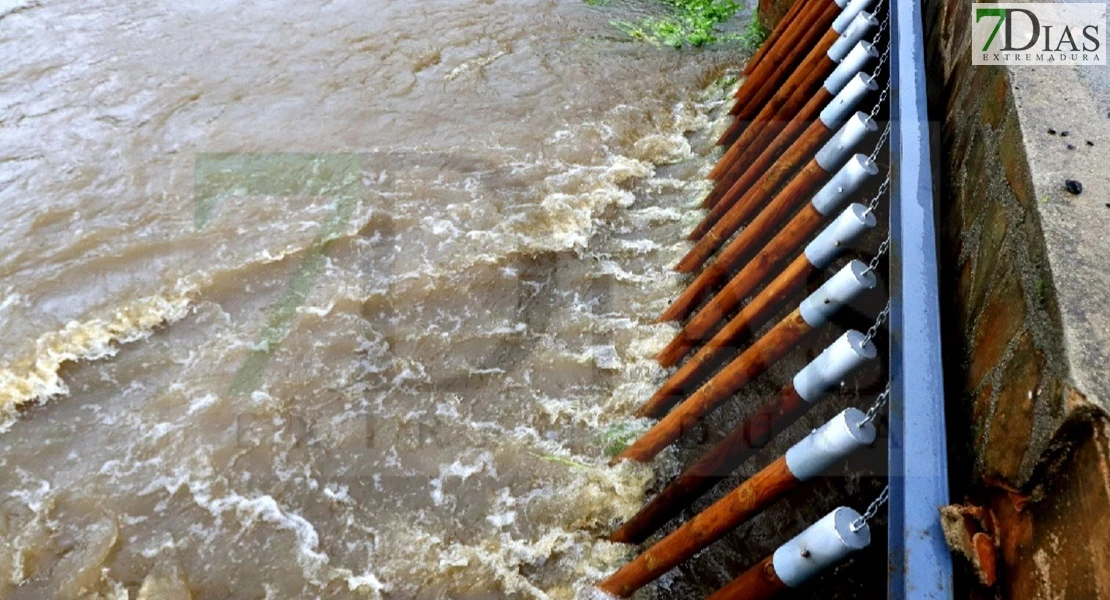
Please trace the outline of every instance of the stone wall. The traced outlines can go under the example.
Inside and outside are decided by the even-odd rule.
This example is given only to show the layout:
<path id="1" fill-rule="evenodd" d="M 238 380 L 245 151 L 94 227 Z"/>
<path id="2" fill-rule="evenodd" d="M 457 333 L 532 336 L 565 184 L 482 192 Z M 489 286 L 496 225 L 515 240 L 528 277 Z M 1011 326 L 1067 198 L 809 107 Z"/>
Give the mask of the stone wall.
<path id="1" fill-rule="evenodd" d="M 952 498 L 982 508 L 970 529 L 986 529 L 997 550 L 997 568 L 990 567 L 994 557 L 972 557 L 980 571 L 963 583 L 972 597 L 1037 598 L 1110 598 L 1110 446 L 1107 441 L 1110 422 L 1102 402 L 1108 398 L 1097 374 L 1089 378 L 1080 339 L 1098 339 L 1090 324 L 1105 316 L 1084 297 L 1074 245 L 1089 234 L 1079 229 L 1051 231 L 1061 214 L 1085 197 L 1069 198 L 1061 188 L 1066 174 L 1082 167 L 1081 152 L 1065 159 L 1077 163 L 1062 169 L 1049 168 L 1040 157 L 1078 150 L 1059 139 L 1047 139 L 1054 124 L 1035 106 L 1068 101 L 1057 90 L 1075 72 L 1065 67 L 1042 68 L 1039 74 L 999 67 L 971 66 L 970 3 L 963 0 L 926 0 L 927 62 L 938 187 L 941 271 Z M 1088 194 L 1105 192 L 1097 177 L 1088 181 Z M 1105 295 L 1110 291 L 1095 278 L 1086 284 Z M 972 556 L 973 552 L 955 535 L 949 540 Z M 1083 104 L 1081 84 L 1074 89 L 1075 107 Z M 1059 118 L 1078 123 L 1082 117 Z"/>

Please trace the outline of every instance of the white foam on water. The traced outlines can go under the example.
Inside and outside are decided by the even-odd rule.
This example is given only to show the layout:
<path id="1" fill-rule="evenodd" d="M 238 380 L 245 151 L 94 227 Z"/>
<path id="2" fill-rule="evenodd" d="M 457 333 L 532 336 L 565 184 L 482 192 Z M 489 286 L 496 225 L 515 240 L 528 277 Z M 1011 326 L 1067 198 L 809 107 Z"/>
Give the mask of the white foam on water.
<path id="1" fill-rule="evenodd" d="M 72 321 L 61 330 L 43 335 L 36 341 L 33 357 L 0 370 L 0 433 L 10 428 L 20 407 L 26 404 L 68 394 L 69 390 L 59 373 L 63 364 L 70 362 L 93 361 L 112 356 L 118 351 L 119 345 L 133 342 L 148 336 L 158 327 L 175 322 L 185 317 L 195 291 L 194 286 L 184 286 L 168 294 L 152 296 L 130 303 L 114 311 L 111 315 L 82 322 Z"/>

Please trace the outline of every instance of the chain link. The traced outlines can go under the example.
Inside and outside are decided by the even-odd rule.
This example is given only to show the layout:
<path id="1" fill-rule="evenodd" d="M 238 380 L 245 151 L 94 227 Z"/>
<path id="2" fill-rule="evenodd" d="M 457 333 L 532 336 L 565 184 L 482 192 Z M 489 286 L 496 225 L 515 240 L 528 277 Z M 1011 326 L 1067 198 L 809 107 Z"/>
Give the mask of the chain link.
<path id="1" fill-rule="evenodd" d="M 887 61 L 890 53 L 890 46 L 889 42 L 880 56 L 877 64 L 871 75 L 872 79 L 876 78 Z M 889 87 L 889 78 L 886 86 Z M 879 99 L 881 103 L 883 98 Z M 887 92 L 884 89 L 884 94 Z"/>
<path id="2" fill-rule="evenodd" d="M 850 528 L 853 533 L 857 532 L 865 526 L 869 521 L 875 517 L 878 511 L 889 499 L 890 488 L 889 483 L 875 500 L 871 503 L 863 514 L 857 519 L 851 523 Z"/>
<path id="3" fill-rule="evenodd" d="M 888 79 L 875 105 L 870 112 L 869 116 L 873 119 L 875 118 L 889 94 L 890 83 Z M 884 132 L 884 136 L 888 133 Z"/>
<path id="4" fill-rule="evenodd" d="M 873 151 L 870 156 L 871 161 L 875 161 L 882 148 L 886 142 L 890 132 L 890 123 L 888 121 Z M 885 90 L 884 95 L 885 97 Z"/>
<path id="5" fill-rule="evenodd" d="M 859 428 L 863 428 L 868 424 L 873 423 L 882 409 L 888 404 L 891 391 L 889 381 L 884 390 L 875 400 L 865 415 L 865 417 L 858 425 Z"/>
<path id="6" fill-rule="evenodd" d="M 889 26 L 889 11 L 887 11 L 884 16 L 879 28 L 872 40 L 872 44 L 877 44 L 882 35 Z M 876 6 L 872 14 L 877 14 L 882 8 L 882 2 L 880 1 Z"/>
<path id="7" fill-rule="evenodd" d="M 879 246 L 875 255 L 871 260 L 865 270 L 865 273 L 874 272 L 878 267 L 882 258 L 889 250 L 891 240 L 889 234 Z"/>
<path id="8" fill-rule="evenodd" d="M 865 214 L 873 213 L 877 208 L 882 196 L 886 193 L 889 188 L 890 180 L 889 170 L 882 184 L 879 187 L 875 195 L 868 204 Z"/>
<path id="9" fill-rule="evenodd" d="M 890 303 L 889 299 L 882 311 L 877 315 L 875 323 L 870 327 L 865 336 L 865 343 L 872 341 L 875 336 L 886 320 L 890 312 Z"/>

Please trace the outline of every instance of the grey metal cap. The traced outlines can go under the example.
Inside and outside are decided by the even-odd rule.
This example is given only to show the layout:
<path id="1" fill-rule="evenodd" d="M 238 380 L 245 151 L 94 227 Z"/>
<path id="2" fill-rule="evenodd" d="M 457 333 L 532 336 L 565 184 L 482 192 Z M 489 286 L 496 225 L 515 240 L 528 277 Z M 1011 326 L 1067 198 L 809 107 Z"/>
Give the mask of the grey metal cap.
<path id="1" fill-rule="evenodd" d="M 874 344 L 858 331 L 850 330 L 835 341 L 796 375 L 793 380 L 794 387 L 799 396 L 809 403 L 816 403 L 832 391 L 838 388 L 849 375 L 867 362 L 876 358 L 878 354 Z"/>
<path id="2" fill-rule="evenodd" d="M 843 165 L 854 148 L 858 144 L 871 133 L 878 130 L 878 126 L 870 116 L 862 112 L 857 112 L 844 123 L 844 124 L 816 154 L 815 159 L 822 169 L 831 173 Z"/>
<path id="3" fill-rule="evenodd" d="M 858 74 L 871 59 L 878 56 L 878 52 L 870 42 L 860 40 L 847 56 L 826 79 L 823 85 L 831 94 L 839 94 L 846 84 L 851 80 L 854 75 Z M 868 75 L 867 82 L 872 79 Z"/>
<path id="4" fill-rule="evenodd" d="M 810 433 L 787 451 L 785 457 L 787 465 L 794 477 L 800 481 L 807 481 L 824 473 L 856 451 L 872 444 L 876 438 L 876 430 L 873 424 L 867 421 L 865 413 L 855 408 L 850 407 Z"/>
<path id="5" fill-rule="evenodd" d="M 866 548 L 870 543 L 870 531 L 866 523 L 857 531 L 852 531 L 851 524 L 861 517 L 858 512 L 848 507 L 840 507 L 779 548 L 773 555 L 773 567 L 778 578 L 789 587 L 797 588 L 815 575 L 840 562 L 853 552 Z"/>
<path id="6" fill-rule="evenodd" d="M 849 26 L 827 51 L 828 57 L 835 63 L 840 63 L 871 28 L 878 25 L 878 22 L 871 13 L 864 11 L 856 15 Z"/>
<path id="7" fill-rule="evenodd" d="M 800 306 L 800 315 L 808 325 L 815 328 L 824 324 L 838 310 L 854 300 L 865 291 L 875 288 L 877 281 L 875 274 L 869 271 L 866 265 L 858 260 L 853 260 L 833 276 L 817 290 L 803 301 Z"/>
<path id="8" fill-rule="evenodd" d="M 820 270 L 827 268 L 845 248 L 853 243 L 877 224 L 877 220 L 873 213 L 867 211 L 866 207 L 858 203 L 853 203 L 844 211 L 813 240 L 806 246 L 804 253 L 811 265 Z"/>
<path id="9" fill-rule="evenodd" d="M 866 180 L 878 173 L 878 166 L 868 157 L 861 154 L 856 154 L 845 163 L 841 168 L 814 196 L 811 202 L 815 210 L 826 216 L 830 215 L 840 210 L 851 196 L 857 192 Z"/>
<path id="10" fill-rule="evenodd" d="M 869 8 L 875 0 L 851 0 L 845 5 L 841 5 L 838 1 L 837 5 L 842 7 L 842 11 L 833 22 L 831 28 L 839 34 L 843 34 L 852 21 L 860 12 Z"/>
<path id="11" fill-rule="evenodd" d="M 842 35 L 852 21 L 860 12 L 871 8 L 871 4 L 876 0 L 849 0 L 846 6 L 842 6 L 842 9 L 833 22 L 833 30 Z M 840 6 L 838 2 L 836 6 Z"/>

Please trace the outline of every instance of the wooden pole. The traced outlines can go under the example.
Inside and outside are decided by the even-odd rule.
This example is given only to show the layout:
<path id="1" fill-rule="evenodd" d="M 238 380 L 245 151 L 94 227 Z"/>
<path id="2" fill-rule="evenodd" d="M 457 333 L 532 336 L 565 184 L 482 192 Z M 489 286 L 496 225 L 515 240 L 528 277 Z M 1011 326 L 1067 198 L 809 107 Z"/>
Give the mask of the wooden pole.
<path id="1" fill-rule="evenodd" d="M 761 561 L 733 580 L 723 588 L 711 595 L 707 600 L 770 600 L 788 588 L 777 575 L 774 567 L 772 555 Z"/>
<path id="2" fill-rule="evenodd" d="M 822 571 L 842 561 L 854 552 L 866 548 L 870 543 L 870 531 L 865 521 L 858 529 L 852 525 L 862 518 L 856 511 L 846 507 L 840 507 L 776 550 L 772 556 L 762 561 L 710 596 L 708 600 L 769 600 L 788 588 L 797 588 Z"/>
<path id="3" fill-rule="evenodd" d="M 687 469 L 641 510 L 614 532 L 610 539 L 617 542 L 641 543 L 685 508 L 691 502 L 704 494 L 772 440 L 777 434 L 795 421 L 811 407 L 800 397 L 791 383 L 779 391 L 776 399 L 762 406 L 752 415 L 737 425 L 724 439 Z"/>
<path id="4" fill-rule="evenodd" d="M 742 483 L 708 508 L 642 553 L 599 585 L 602 590 L 621 597 L 627 597 L 755 516 L 804 482 L 819 475 L 857 450 L 872 444 L 876 435 L 875 428 L 858 409 L 848 408 L 794 445 L 782 456 Z"/>
<path id="5" fill-rule="evenodd" d="M 717 140 L 718 145 L 731 145 L 771 101 L 781 93 L 786 94 L 792 93 L 801 79 L 810 77 L 820 69 L 826 69 L 825 76 L 836 65 L 828 66 L 831 61 L 827 56 L 827 51 L 841 36 L 835 31 L 829 28 L 825 35 L 818 40 L 816 44 L 799 64 L 777 73 L 773 84 L 765 85 L 759 90 L 752 91 L 746 101 L 741 100 L 730 110 L 730 114 L 736 117 L 733 122 Z M 803 48 L 799 47 L 794 51 L 799 54 L 803 54 Z"/>
<path id="6" fill-rule="evenodd" d="M 878 222 L 862 204 L 852 204 L 805 248 L 804 252 L 793 261 L 762 291 L 708 341 L 693 358 L 681 366 L 657 391 L 649 402 L 656 403 L 672 403 L 686 394 L 739 347 L 740 342 L 764 324 L 768 318 L 802 287 L 809 278 L 828 267 L 844 249 L 853 243 Z M 667 367 L 675 364 L 699 341 L 684 331 L 659 355 L 659 362 Z M 766 263 L 756 261 L 744 269 L 771 270 Z"/>
<path id="7" fill-rule="evenodd" d="M 735 103 L 729 114 L 736 115 L 752 102 L 764 103 L 773 91 L 779 88 L 791 73 L 805 63 L 812 49 L 823 47 L 822 54 L 840 34 L 830 28 L 841 10 L 834 3 L 815 3 L 809 10 L 808 25 L 799 27 L 792 39 L 784 41 L 781 49 L 776 48 L 757 66 L 737 91 Z M 772 59 L 771 53 L 779 55 Z"/>
<path id="8" fill-rule="evenodd" d="M 833 154 L 850 148 L 840 142 L 856 142 L 856 135 L 841 137 L 839 131 L 804 171 L 793 181 L 731 242 L 723 249 L 715 261 L 707 266 L 660 317 L 659 322 L 681 320 L 693 312 L 703 299 L 711 295 L 715 289 L 742 260 L 748 259 L 767 238 L 772 236 L 774 232 L 797 206 L 802 198 L 823 179 L 827 179 L 823 165 L 831 165 L 840 159 Z M 843 166 L 837 177 L 857 176 L 874 170 L 874 162 L 862 155 L 856 155 Z M 874 130 L 875 124 L 867 117 L 859 113 L 845 127 L 855 122 L 866 131 Z M 737 220 L 726 215 L 726 219 L 717 225 L 716 237 L 729 228 L 739 228 Z M 690 255 L 678 266 L 688 268 L 705 254 L 697 254 L 692 250 Z M 709 244 L 714 240 L 708 236 L 701 241 Z"/>
<path id="9" fill-rule="evenodd" d="M 830 29 L 831 36 L 822 39 L 802 64 L 793 72 L 788 75 L 786 80 L 778 89 L 765 89 L 750 103 L 736 112 L 737 120 L 718 140 L 718 144 L 725 145 L 737 140 L 747 127 L 765 122 L 789 104 L 790 108 L 786 116 L 791 118 L 814 92 L 818 82 L 830 74 L 867 32 L 879 22 L 868 12 L 860 12 L 841 36 L 834 29 Z"/>
<path id="10" fill-rule="evenodd" d="M 792 475 L 786 463 L 785 457 L 781 457 L 744 482 L 729 494 L 646 551 L 600 584 L 600 589 L 619 597 L 627 597 L 642 587 L 757 514 L 802 483 Z"/>
<path id="11" fill-rule="evenodd" d="M 765 75 L 760 75 L 759 70 L 766 68 L 782 70 L 795 67 L 797 63 L 817 42 L 819 35 L 823 35 L 828 27 L 841 35 L 857 15 L 871 6 L 874 0 L 833 0 L 836 4 L 834 18 L 830 21 L 826 20 L 827 12 L 831 7 L 802 7 L 797 20 L 797 25 L 792 24 L 788 36 L 786 31 L 783 38 L 767 51 L 767 55 L 760 59 L 758 64 L 743 73 L 747 78 L 745 85 L 752 80 L 758 81 L 761 87 L 765 81 Z M 773 68 L 768 67 L 768 58 L 774 55 Z M 735 95 L 738 99 L 745 93 L 738 89 Z M 749 86 L 749 91 L 756 91 Z"/>
<path id="12" fill-rule="evenodd" d="M 858 191 L 865 181 L 878 172 L 877 167 L 869 161 L 859 170 L 844 168 L 806 204 L 713 298 L 680 331 L 672 341 L 658 356 L 659 363 L 666 367 L 673 366 L 710 335 L 725 318 L 765 280 L 767 276 L 802 245 L 829 216 L 840 210 L 847 199 Z M 850 230 L 855 235 L 861 234 L 863 225 L 869 221 L 865 211 L 857 205 L 855 210 L 841 214 L 836 223 L 843 221 L 850 225 L 858 222 L 862 229 Z M 798 276 L 827 267 L 819 262 L 815 265 L 796 265 L 788 269 Z M 718 340 L 718 344 L 731 345 L 736 339 Z M 812 244 L 805 254 L 814 255 Z"/>
<path id="13" fill-rule="evenodd" d="M 798 139 L 794 141 L 783 156 L 763 171 L 750 170 L 751 178 L 727 183 L 727 178 L 719 181 L 727 185 L 710 211 L 690 233 L 688 239 L 699 242 L 719 223 L 723 217 L 735 208 L 740 211 L 732 215 L 733 220 L 743 223 L 749 218 L 771 198 L 777 189 L 796 172 L 834 132 L 818 119 L 810 124 Z M 710 251 L 702 248 L 701 253 Z"/>
<path id="14" fill-rule="evenodd" d="M 748 76 L 759 63 L 765 54 L 777 44 L 785 32 L 793 31 L 802 26 L 795 22 L 802 10 L 813 4 L 819 4 L 824 0 L 796 0 L 783 18 L 776 26 L 770 35 L 751 58 L 743 70 L 741 75 Z"/>
<path id="15" fill-rule="evenodd" d="M 793 381 L 782 389 L 776 399 L 760 407 L 757 411 L 741 422 L 720 442 L 681 474 L 647 505 L 613 534 L 613 541 L 642 542 L 692 502 L 708 491 L 795 421 L 863 365 L 877 357 L 877 351 L 873 344 L 857 331 L 848 331 L 835 341 L 796 375 Z"/>
<path id="16" fill-rule="evenodd" d="M 870 76 L 860 72 L 869 60 L 879 55 L 870 44 L 862 40 L 829 76 L 815 95 L 791 121 L 783 111 L 773 117 L 756 139 L 747 139 L 750 129 L 722 157 L 709 176 L 717 181 L 712 191 L 703 201 L 702 207 L 713 208 L 727 192 L 732 192 L 733 202 L 775 163 L 784 148 L 788 148 L 817 117 L 830 132 L 840 128 L 866 94 L 877 89 Z M 698 239 L 703 232 L 691 234 L 691 239 Z M 732 184 L 742 180 L 737 188 Z"/>
<path id="17" fill-rule="evenodd" d="M 749 128 L 736 143 L 732 145 L 710 173 L 709 178 L 715 180 L 714 188 L 701 204 L 705 208 L 717 208 L 719 201 L 731 188 L 745 170 L 745 166 L 751 164 L 754 159 L 770 151 L 776 156 L 780 147 L 773 150 L 770 143 L 788 135 L 787 143 L 793 142 L 810 123 L 814 114 L 832 98 L 827 89 L 821 88 L 812 98 L 796 120 L 782 119 L 777 115 L 762 128 Z M 707 228 L 705 219 L 689 238 L 693 240 L 699 239 L 704 230 L 699 233 L 699 229 Z M 758 130 L 760 134 L 754 139 L 745 139 L 749 134 Z"/>
<path id="18" fill-rule="evenodd" d="M 729 364 L 644 434 L 617 458 L 646 462 L 652 458 L 749 381 L 765 371 L 768 366 L 782 357 L 815 329 L 826 322 L 832 313 L 875 284 L 875 277 L 860 261 L 852 261 L 833 276 L 743 353 Z M 661 401 L 648 401 L 638 412 L 638 416 L 657 417 L 665 413 L 673 404 L 672 398 Z"/>
<path id="19" fill-rule="evenodd" d="M 754 215 L 758 214 L 737 240 L 746 236 L 753 242 L 765 238 L 770 231 L 764 228 L 777 226 L 783 217 L 797 207 L 801 198 L 827 181 L 832 173 L 843 165 L 849 151 L 865 137 L 878 128 L 870 118 L 862 113 L 856 113 L 775 197 L 764 207 L 761 199 L 771 197 L 772 188 L 769 179 L 781 177 L 775 168 L 746 194 L 742 200 L 722 215 L 720 220 L 705 234 L 676 266 L 675 270 L 681 272 L 694 272 L 726 241 Z M 816 124 L 810 128 L 817 131 L 817 136 L 825 128 Z M 762 222 L 761 226 L 757 229 L 757 222 Z M 787 211 L 783 215 L 776 211 Z M 744 248 L 745 253 L 752 248 Z M 803 143 L 810 143 L 806 140 L 799 141 Z M 724 251 L 718 261 L 724 257 Z"/>

